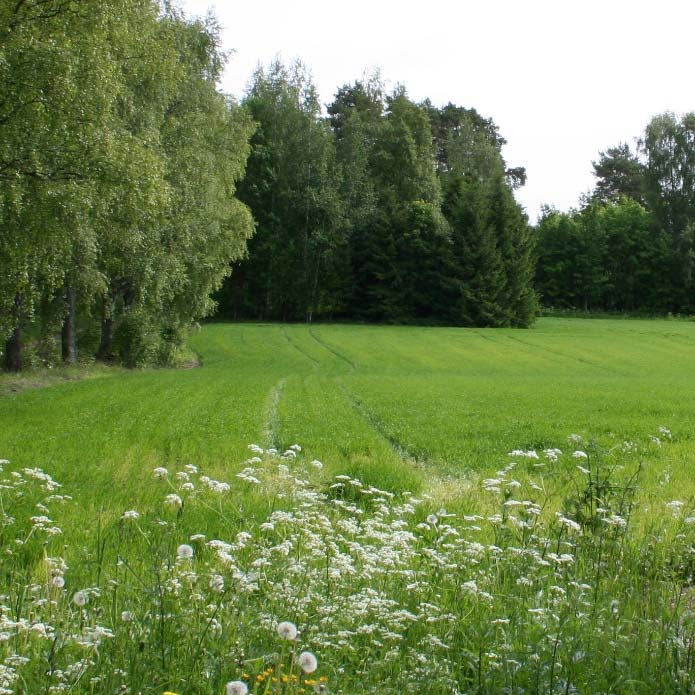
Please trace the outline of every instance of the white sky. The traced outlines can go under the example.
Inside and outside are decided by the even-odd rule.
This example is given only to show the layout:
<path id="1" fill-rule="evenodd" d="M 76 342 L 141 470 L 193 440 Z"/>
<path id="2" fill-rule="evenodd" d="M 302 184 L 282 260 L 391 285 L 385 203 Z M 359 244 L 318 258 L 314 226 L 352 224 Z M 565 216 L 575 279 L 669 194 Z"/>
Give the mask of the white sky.
<path id="1" fill-rule="evenodd" d="M 493 119 L 508 142 L 503 153 L 509 166 L 526 166 L 529 183 L 516 194 L 533 222 L 543 202 L 564 210 L 577 205 L 579 196 L 594 186 L 591 163 L 602 149 L 638 137 L 651 117 L 668 109 L 679 114 L 695 109 L 693 34 L 695 27 L 695 0 L 582 0 L 571 3 L 564 0 L 342 0 L 338 3 L 315 0 L 178 0 L 188 16 L 203 15 L 212 9 L 223 27 L 223 48 L 235 50 L 222 81 L 222 89 L 241 98 L 257 63 L 267 64 L 279 54 L 286 63 L 297 57 L 310 67 L 323 103 L 329 103 L 338 87 L 377 67 L 390 87 L 401 81 L 416 102 L 428 96 L 436 106 L 449 102 L 475 109 Z"/>

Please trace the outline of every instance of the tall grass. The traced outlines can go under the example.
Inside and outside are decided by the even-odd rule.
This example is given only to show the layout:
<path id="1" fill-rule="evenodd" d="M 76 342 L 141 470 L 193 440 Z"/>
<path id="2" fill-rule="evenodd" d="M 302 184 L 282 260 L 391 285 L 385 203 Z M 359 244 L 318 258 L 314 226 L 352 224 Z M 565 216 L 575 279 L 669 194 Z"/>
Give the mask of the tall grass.
<path id="1" fill-rule="evenodd" d="M 671 500 L 658 517 L 644 514 L 639 502 L 640 463 L 651 446 L 670 447 L 666 429 L 654 439 L 604 450 L 573 436 L 564 450 L 513 451 L 504 467 L 482 482 L 482 501 L 476 513 L 457 515 L 426 495 L 395 494 L 348 475 L 331 476 L 321 462 L 304 457 L 299 445 L 281 452 L 253 444 L 249 459 L 230 467 L 227 479 L 213 479 L 194 464 L 150 470 L 147 486 L 156 502 L 151 509 L 123 507 L 115 520 L 92 518 L 88 544 L 73 544 L 60 531 L 75 502 L 49 475 L 36 468 L 18 469 L 6 461 L 0 484 L 2 519 L 2 597 L 0 603 L 0 693 L 177 693 L 182 694 L 342 692 L 347 693 L 693 693 L 695 517 L 687 501 Z"/>

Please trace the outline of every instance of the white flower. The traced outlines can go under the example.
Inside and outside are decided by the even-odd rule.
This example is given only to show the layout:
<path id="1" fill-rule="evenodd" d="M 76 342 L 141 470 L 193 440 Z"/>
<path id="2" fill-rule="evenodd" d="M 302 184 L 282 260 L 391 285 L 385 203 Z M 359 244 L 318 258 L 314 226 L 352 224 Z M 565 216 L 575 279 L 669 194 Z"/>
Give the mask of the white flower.
<path id="1" fill-rule="evenodd" d="M 317 670 L 318 665 L 317 658 L 313 653 L 309 652 L 303 652 L 298 655 L 297 662 L 301 668 L 305 673 L 312 673 Z"/>
<path id="2" fill-rule="evenodd" d="M 277 627 L 277 632 L 280 637 L 287 640 L 292 640 L 296 639 L 297 635 L 297 629 L 295 624 L 288 621 L 284 621 L 279 623 Z"/>
<path id="3" fill-rule="evenodd" d="M 132 613 L 129 611 L 122 611 L 121 616 L 121 620 L 124 622 L 131 622 L 133 618 Z"/>
<path id="4" fill-rule="evenodd" d="M 311 463 L 311 465 L 315 468 L 319 470 L 323 468 L 323 464 L 321 461 L 317 460 L 313 460 Z"/>
<path id="5" fill-rule="evenodd" d="M 139 518 L 140 514 L 135 510 L 128 510 L 123 513 L 121 518 L 124 520 L 135 520 Z"/>
<path id="6" fill-rule="evenodd" d="M 427 516 L 426 520 L 428 524 L 432 525 L 436 525 L 438 521 L 437 515 L 431 514 Z"/>
<path id="7" fill-rule="evenodd" d="M 165 503 L 174 506 L 178 507 L 182 507 L 183 503 L 181 497 L 176 494 L 168 494 L 165 498 Z"/>
<path id="8" fill-rule="evenodd" d="M 76 606 L 81 607 L 85 606 L 88 602 L 88 595 L 83 591 L 79 591 L 74 594 L 73 598 L 73 602 Z"/>
<path id="9" fill-rule="evenodd" d="M 168 476 L 168 471 L 166 468 L 162 467 L 156 467 L 153 471 L 155 477 L 158 478 L 164 478 Z"/>
<path id="10" fill-rule="evenodd" d="M 56 576 L 52 578 L 52 585 L 58 589 L 62 589 L 65 585 L 65 581 L 63 576 L 59 575 Z"/>
<path id="11" fill-rule="evenodd" d="M 577 459 L 588 459 L 588 455 L 584 451 L 578 450 L 573 452 L 572 456 Z"/>
<path id="12" fill-rule="evenodd" d="M 573 520 L 562 515 L 558 512 L 556 514 L 559 521 L 562 525 L 573 530 L 578 532 L 582 530 L 580 524 Z"/>
<path id="13" fill-rule="evenodd" d="M 226 684 L 226 690 L 225 688 L 226 695 L 247 695 L 248 689 L 247 685 L 242 681 L 236 680 L 238 681 L 231 681 Z"/>
<path id="14" fill-rule="evenodd" d="M 507 454 L 512 457 L 519 457 L 533 459 L 539 459 L 538 453 L 534 450 L 530 450 L 526 451 L 522 450 L 513 450 Z"/>
<path id="15" fill-rule="evenodd" d="M 216 593 L 223 593 L 224 589 L 224 578 L 220 575 L 215 574 L 211 578 L 209 584 L 211 590 Z"/>
<path id="16" fill-rule="evenodd" d="M 193 557 L 194 551 L 193 547 L 187 544 L 180 544 L 177 549 L 177 555 L 179 559 L 189 559 Z"/>

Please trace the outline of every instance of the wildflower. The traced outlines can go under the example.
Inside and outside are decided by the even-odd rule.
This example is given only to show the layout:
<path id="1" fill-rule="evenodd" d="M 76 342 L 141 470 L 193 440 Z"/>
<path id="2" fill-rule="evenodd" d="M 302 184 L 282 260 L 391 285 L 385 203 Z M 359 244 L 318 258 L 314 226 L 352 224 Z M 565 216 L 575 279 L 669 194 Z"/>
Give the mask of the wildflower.
<path id="1" fill-rule="evenodd" d="M 73 602 L 76 606 L 81 607 L 85 606 L 88 602 L 88 595 L 83 591 L 79 591 L 74 594 L 73 598 Z"/>
<path id="2" fill-rule="evenodd" d="M 515 457 L 527 458 L 532 459 L 539 459 L 538 453 L 534 450 L 530 450 L 526 451 L 522 450 L 514 450 L 510 452 L 509 451 L 508 456 Z"/>
<path id="3" fill-rule="evenodd" d="M 180 544 L 177 549 L 177 555 L 179 559 L 189 559 L 193 557 L 194 551 L 191 545 L 185 544 Z"/>
<path id="4" fill-rule="evenodd" d="M 164 478 L 168 476 L 168 471 L 166 468 L 162 467 L 156 467 L 153 471 L 155 477 L 158 478 Z"/>
<path id="5" fill-rule="evenodd" d="M 297 630 L 296 625 L 288 621 L 284 621 L 279 623 L 277 627 L 277 632 L 280 637 L 287 640 L 292 640 L 296 639 L 297 635 Z"/>
<path id="6" fill-rule="evenodd" d="M 323 464 L 321 461 L 314 459 L 311 463 L 311 465 L 315 468 L 319 470 L 323 468 Z"/>
<path id="7" fill-rule="evenodd" d="M 228 682 L 225 689 L 226 695 L 247 695 L 248 691 L 248 686 L 243 681 L 237 680 Z"/>
<path id="8" fill-rule="evenodd" d="M 427 516 L 426 520 L 428 524 L 432 525 L 436 525 L 438 521 L 438 517 L 434 514 L 431 514 Z"/>
<path id="9" fill-rule="evenodd" d="M 659 426 L 658 429 L 659 433 L 664 437 L 668 439 L 672 439 L 672 434 L 669 428 L 663 426 Z"/>
<path id="10" fill-rule="evenodd" d="M 585 451 L 577 450 L 573 452 L 572 456 L 577 459 L 588 459 L 588 456 Z"/>
<path id="11" fill-rule="evenodd" d="M 215 574 L 210 578 L 209 586 L 212 591 L 216 593 L 223 593 L 224 589 L 224 578 L 220 575 Z"/>
<path id="12" fill-rule="evenodd" d="M 65 581 L 63 576 L 59 575 L 56 576 L 52 578 L 52 585 L 58 589 L 62 589 L 65 585 Z"/>
<path id="13" fill-rule="evenodd" d="M 122 611 L 121 616 L 121 620 L 124 622 L 131 622 L 133 618 L 132 613 L 129 611 Z"/>
<path id="14" fill-rule="evenodd" d="M 582 530 L 580 524 L 573 520 L 564 516 L 557 512 L 557 517 L 561 525 L 578 532 Z"/>
<path id="15" fill-rule="evenodd" d="M 313 653 L 309 652 L 301 652 L 297 659 L 297 662 L 301 668 L 305 673 L 313 673 L 317 669 L 318 665 L 317 658 Z"/>
<path id="16" fill-rule="evenodd" d="M 544 449 L 544 453 L 547 459 L 553 462 L 557 462 L 558 458 L 562 455 L 562 451 L 557 448 Z"/>
<path id="17" fill-rule="evenodd" d="M 183 503 L 181 497 L 176 494 L 172 493 L 167 495 L 164 500 L 166 504 L 178 507 L 182 507 Z"/>
<path id="18" fill-rule="evenodd" d="M 127 510 L 122 514 L 121 518 L 124 520 L 136 520 L 139 518 L 140 514 L 135 510 Z"/>

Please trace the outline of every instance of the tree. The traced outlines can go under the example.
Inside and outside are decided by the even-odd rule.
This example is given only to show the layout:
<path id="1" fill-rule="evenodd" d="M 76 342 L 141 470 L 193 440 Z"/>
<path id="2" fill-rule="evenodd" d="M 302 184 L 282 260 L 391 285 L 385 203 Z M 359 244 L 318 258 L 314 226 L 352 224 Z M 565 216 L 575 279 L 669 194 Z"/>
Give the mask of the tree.
<path id="1" fill-rule="evenodd" d="M 655 226 L 658 231 L 666 234 L 671 242 L 671 262 L 668 273 L 671 283 L 670 310 L 695 310 L 695 239 L 693 235 L 693 224 L 695 220 L 695 113 L 686 114 L 679 120 L 673 113 L 666 113 L 653 118 L 647 126 L 641 145 L 646 161 L 645 183 L 647 204 L 652 212 Z"/>
<path id="2" fill-rule="evenodd" d="M 621 143 L 616 146 L 599 153 L 599 160 L 592 163 L 597 181 L 593 196 L 598 201 L 604 203 L 618 201 L 622 196 L 642 204 L 644 200 L 644 183 L 645 169 L 643 164 L 631 150 L 627 143 Z"/>
<path id="3" fill-rule="evenodd" d="M 234 196 L 235 183 L 243 173 L 252 128 L 249 118 L 214 89 L 223 61 L 214 24 L 188 22 L 176 12 L 153 1 L 121 0 L 84 4 L 73 0 L 27 0 L 0 6 L 0 77 L 7 88 L 0 98 L 0 217 L 4 232 L 0 237 L 0 337 L 6 339 L 5 368 L 21 368 L 23 330 L 49 335 L 61 329 L 63 359 L 76 360 L 79 320 L 91 328 L 95 312 L 101 322 L 100 358 L 118 357 L 128 365 L 164 358 L 189 323 L 213 310 L 209 293 L 217 287 L 232 261 L 242 254 L 253 226 L 248 211 Z"/>
<path id="4" fill-rule="evenodd" d="M 332 132 L 322 117 L 315 88 L 304 66 L 297 62 L 289 69 L 277 61 L 266 70 L 258 69 L 244 104 L 258 125 L 252 140 L 252 152 L 245 177 L 239 189 L 241 199 L 250 207 L 257 223 L 257 231 L 249 246 L 249 258 L 235 267 L 231 281 L 238 287 L 236 294 L 238 305 L 227 310 L 266 318 L 311 320 L 315 313 L 329 308 L 334 288 L 330 285 L 340 276 L 335 267 L 342 263 L 345 230 Z"/>
<path id="5" fill-rule="evenodd" d="M 74 1 L 55 3 L 28 0 L 17 3 L 4 3 L 0 9 L 0 80 L 4 86 L 0 105 L 0 179 L 3 183 L 0 210 L 3 233 L 0 244 L 3 272 L 0 281 L 0 333 L 9 338 L 5 353 L 5 367 L 14 371 L 22 366 L 22 326 L 33 320 L 41 304 L 48 306 L 54 293 L 61 293 L 67 284 L 74 287 L 91 276 L 85 272 L 78 281 L 79 265 L 67 272 L 76 250 L 94 247 L 89 217 L 96 203 L 93 177 L 104 139 L 108 137 L 110 116 L 117 91 L 117 66 L 111 61 L 110 40 L 118 23 L 121 10 L 130 8 L 128 2 L 83 5 Z M 72 313 L 72 292 L 67 293 L 67 314 Z M 67 356 L 73 358 L 70 346 Z"/>

